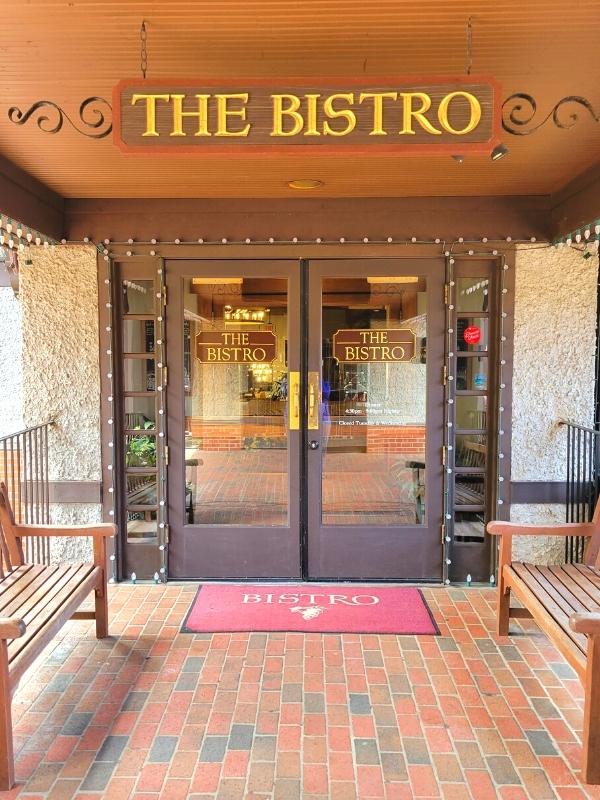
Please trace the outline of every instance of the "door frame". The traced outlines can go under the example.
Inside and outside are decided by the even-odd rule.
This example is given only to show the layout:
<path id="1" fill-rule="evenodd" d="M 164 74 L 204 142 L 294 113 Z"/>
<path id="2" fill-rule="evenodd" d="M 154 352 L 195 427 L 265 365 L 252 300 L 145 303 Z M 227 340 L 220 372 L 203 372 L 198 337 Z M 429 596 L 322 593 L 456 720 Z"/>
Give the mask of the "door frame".
<path id="1" fill-rule="evenodd" d="M 426 528 L 441 528 L 443 511 L 441 458 L 437 457 L 441 451 L 443 422 L 443 388 L 442 384 L 444 315 L 443 311 L 444 257 L 404 257 L 395 255 L 388 257 L 339 257 L 311 259 L 275 258 L 233 258 L 169 259 L 164 264 L 169 302 L 167 309 L 169 448 L 169 574 L 173 579 L 242 580 L 368 580 L 377 582 L 411 580 L 440 582 L 442 570 L 442 544 L 439 536 L 439 573 L 427 577 L 372 574 L 351 574 L 351 570 L 314 569 L 315 561 L 320 558 L 315 540 L 316 516 L 320 516 L 320 470 L 311 469 L 307 444 L 307 375 L 309 370 L 321 370 L 320 347 L 309 350 L 309 337 L 300 328 L 302 318 L 306 320 L 307 332 L 321 329 L 321 307 L 316 308 L 311 297 L 317 270 L 326 271 L 331 277 L 373 272 L 392 275 L 403 273 L 423 275 L 428 278 L 427 441 L 427 497 L 434 497 L 439 509 Z M 238 574 L 225 575 L 214 561 L 207 570 L 192 570 L 194 558 L 178 538 L 178 531 L 183 530 L 185 509 L 181 501 L 181 491 L 185 483 L 184 448 L 183 339 L 183 298 L 180 290 L 182 278 L 204 274 L 222 277 L 253 276 L 288 277 L 288 371 L 299 371 L 301 375 L 301 415 L 299 431 L 288 431 L 288 452 L 290 516 L 286 528 L 246 527 L 242 529 L 254 554 L 265 548 L 265 537 L 286 529 L 297 541 L 287 546 L 285 557 L 289 562 L 290 548 L 295 550 L 297 561 L 292 568 L 269 569 L 265 564 L 250 565 Z M 234 551 L 239 527 L 218 526 L 223 548 Z M 296 321 L 292 320 L 295 288 L 301 300 L 296 306 Z M 355 531 L 359 538 L 370 535 L 371 527 Z M 437 376 L 436 391 L 430 392 L 436 370 Z M 318 503 L 309 503 L 309 497 L 319 497 Z M 436 336 L 432 336 L 433 325 L 440 328 Z M 318 476 L 319 489 L 316 493 L 315 476 Z M 299 347 L 292 347 L 295 334 Z M 435 427 L 434 435 L 429 435 L 431 424 Z M 279 551 L 275 539 L 272 552 Z M 182 562 L 190 566 L 182 570 Z"/>

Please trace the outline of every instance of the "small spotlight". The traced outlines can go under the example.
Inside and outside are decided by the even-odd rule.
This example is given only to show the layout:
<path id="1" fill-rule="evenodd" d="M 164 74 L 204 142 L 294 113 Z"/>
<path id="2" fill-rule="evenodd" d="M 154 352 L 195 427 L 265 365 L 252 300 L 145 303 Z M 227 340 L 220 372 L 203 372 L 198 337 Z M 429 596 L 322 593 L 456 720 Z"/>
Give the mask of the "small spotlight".
<path id="1" fill-rule="evenodd" d="M 461 164 L 464 162 L 464 155 L 460 154 L 455 154 L 457 155 L 453 155 L 450 157 L 458 163 Z"/>
<path id="2" fill-rule="evenodd" d="M 499 160 L 509 153 L 508 148 L 503 144 L 501 143 L 495 147 L 492 151 L 490 155 L 491 160 L 495 161 Z"/>

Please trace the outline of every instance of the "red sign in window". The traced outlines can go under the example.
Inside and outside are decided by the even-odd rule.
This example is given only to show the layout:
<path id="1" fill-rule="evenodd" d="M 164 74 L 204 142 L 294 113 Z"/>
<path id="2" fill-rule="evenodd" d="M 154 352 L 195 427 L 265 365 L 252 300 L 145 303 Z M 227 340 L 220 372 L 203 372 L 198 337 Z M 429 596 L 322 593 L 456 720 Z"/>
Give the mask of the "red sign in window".
<path id="1" fill-rule="evenodd" d="M 475 344 L 479 342 L 481 338 L 481 331 L 479 327 L 475 326 L 469 326 L 464 330 L 463 337 L 465 342 L 470 345 Z"/>

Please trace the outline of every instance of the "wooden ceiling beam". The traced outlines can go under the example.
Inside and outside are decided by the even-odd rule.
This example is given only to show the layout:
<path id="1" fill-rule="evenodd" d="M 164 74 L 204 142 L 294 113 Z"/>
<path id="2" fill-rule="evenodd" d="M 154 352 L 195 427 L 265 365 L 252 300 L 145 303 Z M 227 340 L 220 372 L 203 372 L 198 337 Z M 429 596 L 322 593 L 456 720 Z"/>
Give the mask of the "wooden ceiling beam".
<path id="1" fill-rule="evenodd" d="M 0 155 L 0 213 L 58 241 L 65 235 L 65 220 L 64 216 L 65 202 L 62 197 L 9 160 Z"/>
<path id="2" fill-rule="evenodd" d="M 81 241 L 86 236 L 95 241 L 109 240 L 125 242 L 130 238 L 139 241 L 149 241 L 154 238 L 164 241 L 195 241 L 200 237 L 214 242 L 225 238 L 231 241 L 267 241 L 271 236 L 277 241 L 290 241 L 295 237 L 302 241 L 352 239 L 360 242 L 364 238 L 384 240 L 391 235 L 396 241 L 412 238 L 430 241 L 435 238 L 452 241 L 461 236 L 465 239 L 503 239 L 509 236 L 513 239 L 548 239 L 550 232 L 549 198 L 545 196 L 508 196 L 504 197 L 435 197 L 292 199 L 288 200 L 254 199 L 66 199 L 66 219 L 68 238 Z"/>

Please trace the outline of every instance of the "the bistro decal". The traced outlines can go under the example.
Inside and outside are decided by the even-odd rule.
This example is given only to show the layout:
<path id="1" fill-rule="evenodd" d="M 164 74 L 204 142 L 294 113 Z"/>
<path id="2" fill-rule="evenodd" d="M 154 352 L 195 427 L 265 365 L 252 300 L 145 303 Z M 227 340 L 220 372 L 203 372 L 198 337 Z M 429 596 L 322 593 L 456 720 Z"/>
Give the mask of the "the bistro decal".
<path id="1" fill-rule="evenodd" d="M 498 89 L 492 78 L 471 78 L 467 79 L 351 79 L 337 82 L 287 79 L 276 85 L 269 81 L 241 80 L 235 83 L 225 80 L 183 81 L 179 79 L 155 81 L 125 80 L 115 87 L 113 100 L 115 141 L 124 151 L 165 152 L 267 151 L 284 146 L 318 151 L 351 147 L 357 150 L 425 151 L 452 152 L 459 142 L 462 152 L 486 149 L 496 141 L 500 122 Z"/>
<path id="2" fill-rule="evenodd" d="M 414 332 L 408 328 L 379 330 L 375 329 L 342 329 L 333 334 L 333 357 L 340 363 L 346 363 L 377 362 L 381 363 L 402 362 L 409 362 L 414 359 L 416 351 L 416 340 Z"/>
<path id="3" fill-rule="evenodd" d="M 275 360 L 277 353 L 277 340 L 275 334 L 269 331 L 258 331 L 228 330 L 226 331 L 204 331 L 197 334 L 196 339 L 196 357 L 203 363 L 223 364 L 246 363 L 269 363 Z"/>

